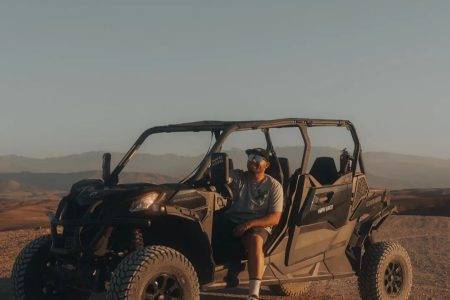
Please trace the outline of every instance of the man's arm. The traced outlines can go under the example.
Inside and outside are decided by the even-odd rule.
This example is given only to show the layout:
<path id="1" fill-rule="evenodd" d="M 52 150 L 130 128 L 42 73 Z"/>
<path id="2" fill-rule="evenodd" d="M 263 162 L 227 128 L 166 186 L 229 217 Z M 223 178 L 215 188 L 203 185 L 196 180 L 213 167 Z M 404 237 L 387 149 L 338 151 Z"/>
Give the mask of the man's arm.
<path id="1" fill-rule="evenodd" d="M 254 227 L 270 227 L 274 226 L 278 224 L 281 218 L 282 212 L 273 212 L 268 214 L 263 217 L 251 220 L 237 226 L 236 227 L 233 233 L 235 236 L 239 237 L 243 235 L 246 231 Z"/>
<path id="2" fill-rule="evenodd" d="M 282 185 L 277 182 L 270 191 L 270 204 L 268 213 L 263 217 L 251 220 L 248 221 L 236 227 L 233 233 L 234 235 L 239 237 L 243 235 L 246 231 L 254 227 L 270 227 L 274 226 L 278 224 L 281 218 L 283 207 L 283 202 L 284 198 Z"/>
<path id="3" fill-rule="evenodd" d="M 249 229 L 255 227 L 271 227 L 276 225 L 279 223 L 281 216 L 282 212 L 272 212 L 263 217 L 251 220 L 245 223 L 248 223 Z"/>

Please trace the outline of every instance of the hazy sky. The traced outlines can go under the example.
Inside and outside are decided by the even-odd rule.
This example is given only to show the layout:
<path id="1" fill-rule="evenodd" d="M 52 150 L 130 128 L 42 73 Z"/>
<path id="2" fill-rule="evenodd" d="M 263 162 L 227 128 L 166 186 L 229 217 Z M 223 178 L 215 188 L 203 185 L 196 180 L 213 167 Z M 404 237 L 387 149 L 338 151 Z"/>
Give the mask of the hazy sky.
<path id="1" fill-rule="evenodd" d="M 0 5 L 0 154 L 18 154 L 38 157 L 60 155 L 93 150 L 125 151 L 142 130 L 155 125 L 206 119 L 221 119 L 226 120 L 295 117 L 349 118 L 357 125 L 365 150 L 381 150 L 450 158 L 450 1 L 387 0 L 365 1 L 172 1 L 13 1 L 1 0 Z"/>

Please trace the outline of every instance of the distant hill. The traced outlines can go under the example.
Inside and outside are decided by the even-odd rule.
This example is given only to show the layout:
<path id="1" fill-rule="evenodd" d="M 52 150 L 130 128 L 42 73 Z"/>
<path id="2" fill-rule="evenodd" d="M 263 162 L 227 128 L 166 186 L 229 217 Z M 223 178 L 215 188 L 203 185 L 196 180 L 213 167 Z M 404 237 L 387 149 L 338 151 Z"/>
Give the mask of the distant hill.
<path id="1" fill-rule="evenodd" d="M 440 188 L 450 187 L 450 160 L 410 155 L 406 155 L 383 152 L 369 152 L 364 155 L 367 172 L 374 180 L 394 188 Z"/>
<path id="2" fill-rule="evenodd" d="M 101 170 L 103 152 L 87 152 L 80 154 L 40 159 L 11 155 L 0 156 L 0 173 L 13 173 L 22 172 L 45 173 L 66 173 L 83 172 L 89 170 Z M 137 154 L 130 162 L 124 171 L 129 172 L 141 172 L 159 174 L 178 177 L 185 170 L 192 168 L 193 162 L 201 157 L 194 157 L 178 156 L 171 154 L 158 155 L 144 154 Z M 112 168 L 123 157 L 123 153 L 112 153 Z"/>
<path id="3" fill-rule="evenodd" d="M 14 190 L 30 191 L 43 190 L 68 190 L 72 184 L 82 179 L 93 178 L 101 178 L 101 171 L 84 171 L 86 172 L 62 173 L 32 173 L 28 172 L 12 173 L 0 173 L 0 193 L 10 192 Z M 167 182 L 173 182 L 177 180 L 177 178 L 161 175 L 157 175 L 149 173 L 130 172 L 122 174 L 121 179 L 121 183 L 136 182 L 149 182 L 157 184 Z"/>
<path id="4" fill-rule="evenodd" d="M 99 177 L 103 152 L 88 152 L 75 155 L 40 159 L 10 155 L 0 156 L 0 173 L 10 173 L 8 174 L 0 174 L 0 181 L 15 181 L 22 185 L 36 185 L 50 188 L 64 186 L 79 179 L 90 177 Z M 374 186 L 386 186 L 393 189 L 410 188 L 438 188 L 450 186 L 450 160 L 428 157 L 381 152 L 367 152 L 363 154 L 370 183 Z M 128 173 L 127 177 L 131 180 L 139 178 L 152 181 L 165 180 L 169 178 L 179 178 L 188 174 L 197 164 L 201 160 L 201 156 L 192 157 L 169 154 L 160 155 L 144 154 L 137 154 L 123 171 Z M 302 149 L 298 147 L 282 147 L 277 149 L 278 155 L 289 158 L 291 169 L 297 168 L 300 164 Z M 311 163 L 317 156 L 332 156 L 338 161 L 340 151 L 334 148 L 322 147 L 313 148 Z M 245 168 L 246 155 L 242 150 L 232 149 L 227 151 L 233 159 L 235 167 Z M 123 155 L 122 153 L 112 153 L 113 167 Z M 13 187 L 14 183 L 9 182 L 8 186 Z M 52 173 L 54 174 L 33 174 L 35 173 Z M 54 173 L 67 173 L 62 175 Z M 20 173 L 15 175 L 11 173 Z"/>
<path id="5" fill-rule="evenodd" d="M 0 192 L 4 191 L 5 192 L 10 192 L 17 191 L 22 189 L 22 185 L 17 181 L 8 179 L 4 180 L 0 180 Z"/>

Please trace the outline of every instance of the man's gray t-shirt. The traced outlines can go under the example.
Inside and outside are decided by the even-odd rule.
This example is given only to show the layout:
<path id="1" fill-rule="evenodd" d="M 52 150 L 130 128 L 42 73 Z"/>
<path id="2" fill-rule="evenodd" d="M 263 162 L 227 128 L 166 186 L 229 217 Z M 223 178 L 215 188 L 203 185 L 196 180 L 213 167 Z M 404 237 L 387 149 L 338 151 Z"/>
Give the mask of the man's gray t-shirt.
<path id="1" fill-rule="evenodd" d="M 233 170 L 231 177 L 232 181 L 230 186 L 233 193 L 233 201 L 230 207 L 225 213 L 229 219 L 237 223 L 242 223 L 246 221 L 263 217 L 270 213 L 277 212 L 282 212 L 283 208 L 283 189 L 280 183 L 272 177 L 266 174 L 265 179 L 261 182 L 252 182 L 248 173 L 241 170 Z M 270 227 L 266 228 L 270 233 Z"/>

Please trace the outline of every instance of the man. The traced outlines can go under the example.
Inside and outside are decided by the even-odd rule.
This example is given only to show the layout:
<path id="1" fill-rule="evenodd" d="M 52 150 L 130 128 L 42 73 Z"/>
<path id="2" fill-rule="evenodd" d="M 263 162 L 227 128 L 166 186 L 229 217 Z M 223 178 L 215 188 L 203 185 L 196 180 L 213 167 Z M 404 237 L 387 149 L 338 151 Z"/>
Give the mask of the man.
<path id="1" fill-rule="evenodd" d="M 259 299 L 259 293 L 261 282 L 265 267 L 264 260 L 263 246 L 267 238 L 271 231 L 271 228 L 279 223 L 283 207 L 283 189 L 280 183 L 269 175 L 264 173 L 269 166 L 269 153 L 265 150 L 261 148 L 245 150 L 248 156 L 247 167 L 248 171 L 234 170 L 231 175 L 232 181 L 230 185 L 233 195 L 233 200 L 231 205 L 223 214 L 218 216 L 215 221 L 214 228 L 215 232 L 214 237 L 215 248 L 219 250 L 225 251 L 223 244 L 231 240 L 228 235 L 232 235 L 234 239 L 239 239 L 242 243 L 247 253 L 248 261 L 248 269 L 250 282 L 249 287 L 249 295 L 248 299 Z"/>

